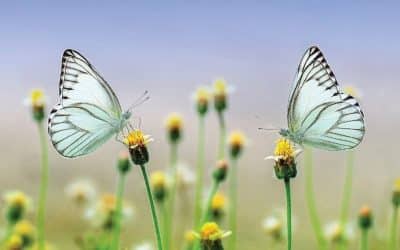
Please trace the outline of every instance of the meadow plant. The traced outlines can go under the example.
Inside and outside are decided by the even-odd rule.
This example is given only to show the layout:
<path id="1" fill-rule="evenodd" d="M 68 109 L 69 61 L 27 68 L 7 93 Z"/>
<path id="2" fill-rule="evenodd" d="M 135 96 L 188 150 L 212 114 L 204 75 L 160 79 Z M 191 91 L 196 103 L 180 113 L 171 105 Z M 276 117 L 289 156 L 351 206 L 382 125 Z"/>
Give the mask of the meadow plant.
<path id="1" fill-rule="evenodd" d="M 26 104 L 30 106 L 33 119 L 36 123 L 38 127 L 40 143 L 41 147 L 41 175 L 37 216 L 38 238 L 38 244 L 39 250 L 44 250 L 45 246 L 45 224 L 46 204 L 48 184 L 49 169 L 48 156 L 48 151 L 45 118 L 45 110 L 46 98 L 42 90 L 38 89 L 31 90 L 31 92 L 29 97 L 25 100 Z"/>
<path id="2" fill-rule="evenodd" d="M 400 179 L 396 179 L 394 187 L 392 193 L 392 205 L 393 209 L 391 221 L 391 226 L 389 238 L 389 250 L 395 250 L 397 246 L 398 236 L 398 223 L 399 219 L 398 216 L 400 204 Z"/>
<path id="3" fill-rule="evenodd" d="M 360 248 L 361 250 L 365 250 L 369 249 L 368 246 L 368 233 L 370 230 L 373 224 L 373 219 L 371 210 L 368 206 L 364 206 L 360 209 L 359 213 L 358 224 L 361 231 L 361 241 Z"/>

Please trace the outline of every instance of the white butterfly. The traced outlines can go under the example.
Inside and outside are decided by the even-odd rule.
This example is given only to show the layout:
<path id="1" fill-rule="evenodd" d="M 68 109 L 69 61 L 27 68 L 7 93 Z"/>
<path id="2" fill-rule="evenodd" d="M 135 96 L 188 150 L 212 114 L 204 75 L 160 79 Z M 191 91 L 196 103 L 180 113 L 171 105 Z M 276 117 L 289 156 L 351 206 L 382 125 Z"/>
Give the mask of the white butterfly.
<path id="1" fill-rule="evenodd" d="M 63 52 L 59 91 L 60 100 L 58 104 L 54 107 L 50 113 L 48 123 L 48 132 L 55 149 L 62 155 L 66 157 L 72 158 L 84 155 L 94 151 L 111 137 L 118 134 L 124 130 L 128 124 L 128 121 L 131 116 L 131 108 L 123 113 L 118 99 L 113 91 L 106 81 L 101 77 L 87 59 L 78 52 L 70 49 Z M 147 92 L 145 92 L 142 101 L 148 99 Z"/>
<path id="2" fill-rule="evenodd" d="M 300 145 L 305 144 L 327 150 L 347 150 L 356 147 L 362 140 L 365 132 L 364 115 L 357 101 L 351 96 L 342 92 L 338 87 L 337 81 L 334 75 L 322 53 L 318 48 L 314 46 L 308 49 L 303 56 L 297 71 L 294 87 L 290 96 L 287 114 L 288 124 L 288 129 L 282 129 L 280 132 L 281 135 Z"/>

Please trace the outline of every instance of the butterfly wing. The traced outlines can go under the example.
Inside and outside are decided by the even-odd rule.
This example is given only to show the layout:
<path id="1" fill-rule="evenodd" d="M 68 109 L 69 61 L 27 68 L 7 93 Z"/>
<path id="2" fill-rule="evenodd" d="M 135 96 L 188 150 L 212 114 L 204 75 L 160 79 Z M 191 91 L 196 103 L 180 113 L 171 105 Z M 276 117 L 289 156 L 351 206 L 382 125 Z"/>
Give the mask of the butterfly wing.
<path id="1" fill-rule="evenodd" d="M 293 134 L 301 138 L 301 142 L 323 149 L 330 150 L 344 150 L 353 148 L 359 144 L 362 140 L 365 132 L 364 120 L 364 116 L 357 101 L 351 96 L 341 92 L 336 79 L 321 51 L 316 47 L 310 47 L 302 57 L 295 80 L 295 85 L 289 100 L 288 111 L 288 119 L 289 131 Z"/>
<path id="2" fill-rule="evenodd" d="M 117 98 L 112 89 L 89 62 L 89 61 L 76 51 L 70 49 L 65 51 L 62 58 L 62 62 L 59 91 L 60 97 L 60 101 L 50 113 L 48 125 L 48 130 L 52 143 L 57 151 L 64 156 L 72 158 L 90 153 L 96 149 L 111 137 L 114 133 L 118 132 L 120 122 L 122 118 L 122 114 L 121 107 Z"/>

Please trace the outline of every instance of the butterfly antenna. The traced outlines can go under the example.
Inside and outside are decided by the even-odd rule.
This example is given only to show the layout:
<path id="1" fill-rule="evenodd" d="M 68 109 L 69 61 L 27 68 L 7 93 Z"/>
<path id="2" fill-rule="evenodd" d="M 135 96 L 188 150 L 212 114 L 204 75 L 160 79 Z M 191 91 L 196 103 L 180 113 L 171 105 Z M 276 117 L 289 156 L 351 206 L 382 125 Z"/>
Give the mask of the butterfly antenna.
<path id="1" fill-rule="evenodd" d="M 273 128 L 265 128 L 259 127 L 258 130 L 261 130 L 271 132 L 279 132 L 280 130 L 281 129 Z"/>
<path id="2" fill-rule="evenodd" d="M 131 106 L 130 106 L 128 110 L 131 111 L 138 106 L 139 106 L 150 99 L 149 93 L 147 90 L 140 96 L 139 97 Z"/>

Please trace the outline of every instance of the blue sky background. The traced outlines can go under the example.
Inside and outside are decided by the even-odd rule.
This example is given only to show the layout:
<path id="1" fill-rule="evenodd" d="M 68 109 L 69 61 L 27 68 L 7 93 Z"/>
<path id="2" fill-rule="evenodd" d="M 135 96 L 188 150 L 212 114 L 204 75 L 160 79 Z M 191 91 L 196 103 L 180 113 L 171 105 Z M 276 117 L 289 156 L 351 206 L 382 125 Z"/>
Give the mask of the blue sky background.
<path id="1" fill-rule="evenodd" d="M 0 151 L 5 152 L 2 169 L 10 176 L 0 184 L 1 189 L 12 188 L 19 177 L 26 181 L 26 187 L 34 184 L 37 176 L 36 167 L 26 168 L 27 162 L 34 162 L 38 160 L 35 128 L 22 101 L 31 88 L 40 87 L 45 88 L 50 106 L 56 102 L 62 51 L 67 48 L 77 49 L 91 61 L 114 89 L 126 108 L 146 89 L 150 91 L 151 100 L 138 108 L 137 115 L 142 116 L 144 127 L 157 139 L 153 145 L 154 152 L 163 152 L 153 159 L 155 168 L 164 166 L 167 156 L 162 120 L 168 112 L 179 111 L 185 116 L 188 139 L 196 130 L 196 121 L 189 95 L 197 86 L 210 83 L 217 77 L 224 76 L 236 89 L 231 98 L 231 108 L 228 114 L 229 128 L 241 128 L 250 138 L 250 148 L 243 160 L 247 166 L 241 170 L 241 175 L 267 192 L 266 196 L 276 200 L 282 195 L 273 191 L 277 185 L 269 165 L 262 159 L 271 152 L 276 135 L 261 133 L 256 128 L 262 126 L 285 127 L 287 98 L 300 57 L 310 45 L 318 45 L 323 51 L 334 71 L 340 84 L 357 86 L 360 90 L 362 107 L 366 115 L 367 133 L 358 153 L 357 169 L 355 206 L 362 203 L 383 204 L 386 198 L 381 192 L 389 192 L 393 179 L 400 174 L 398 160 L 398 148 L 400 120 L 399 102 L 400 42 L 400 4 L 395 2 L 341 1 L 330 2 L 314 1 L 242 1 L 116 1 L 112 2 L 100 1 L 2 1 L 0 5 L 0 93 L 2 121 L 0 125 Z M 51 151 L 53 164 L 57 166 L 52 177 L 60 183 L 52 192 L 62 192 L 63 184 L 79 175 L 92 175 L 108 188 L 113 187 L 113 168 L 88 165 L 102 158 L 102 164 L 114 164 L 114 154 L 122 147 L 110 143 L 92 155 L 72 162 L 61 158 Z M 340 153 L 321 153 L 316 158 L 316 165 L 325 165 L 317 170 L 320 192 L 338 195 L 337 188 L 342 182 L 344 155 Z M 209 131 L 209 163 L 213 162 L 217 134 L 215 116 L 210 114 Z M 193 160 L 196 151 L 193 141 L 186 140 L 182 149 L 187 161 Z M 335 211 L 336 200 L 327 200 L 323 205 L 327 214 Z M 296 184 L 299 192 L 297 206 L 301 206 L 302 171 Z M 261 214 L 273 205 L 266 203 L 253 214 Z M 243 184 L 241 192 L 250 192 L 255 186 Z M 365 189 L 372 186 L 383 188 L 373 189 L 365 196 Z M 251 203 L 252 196 L 242 198 Z M 253 223 L 258 218 L 252 218 L 247 223 Z"/>

